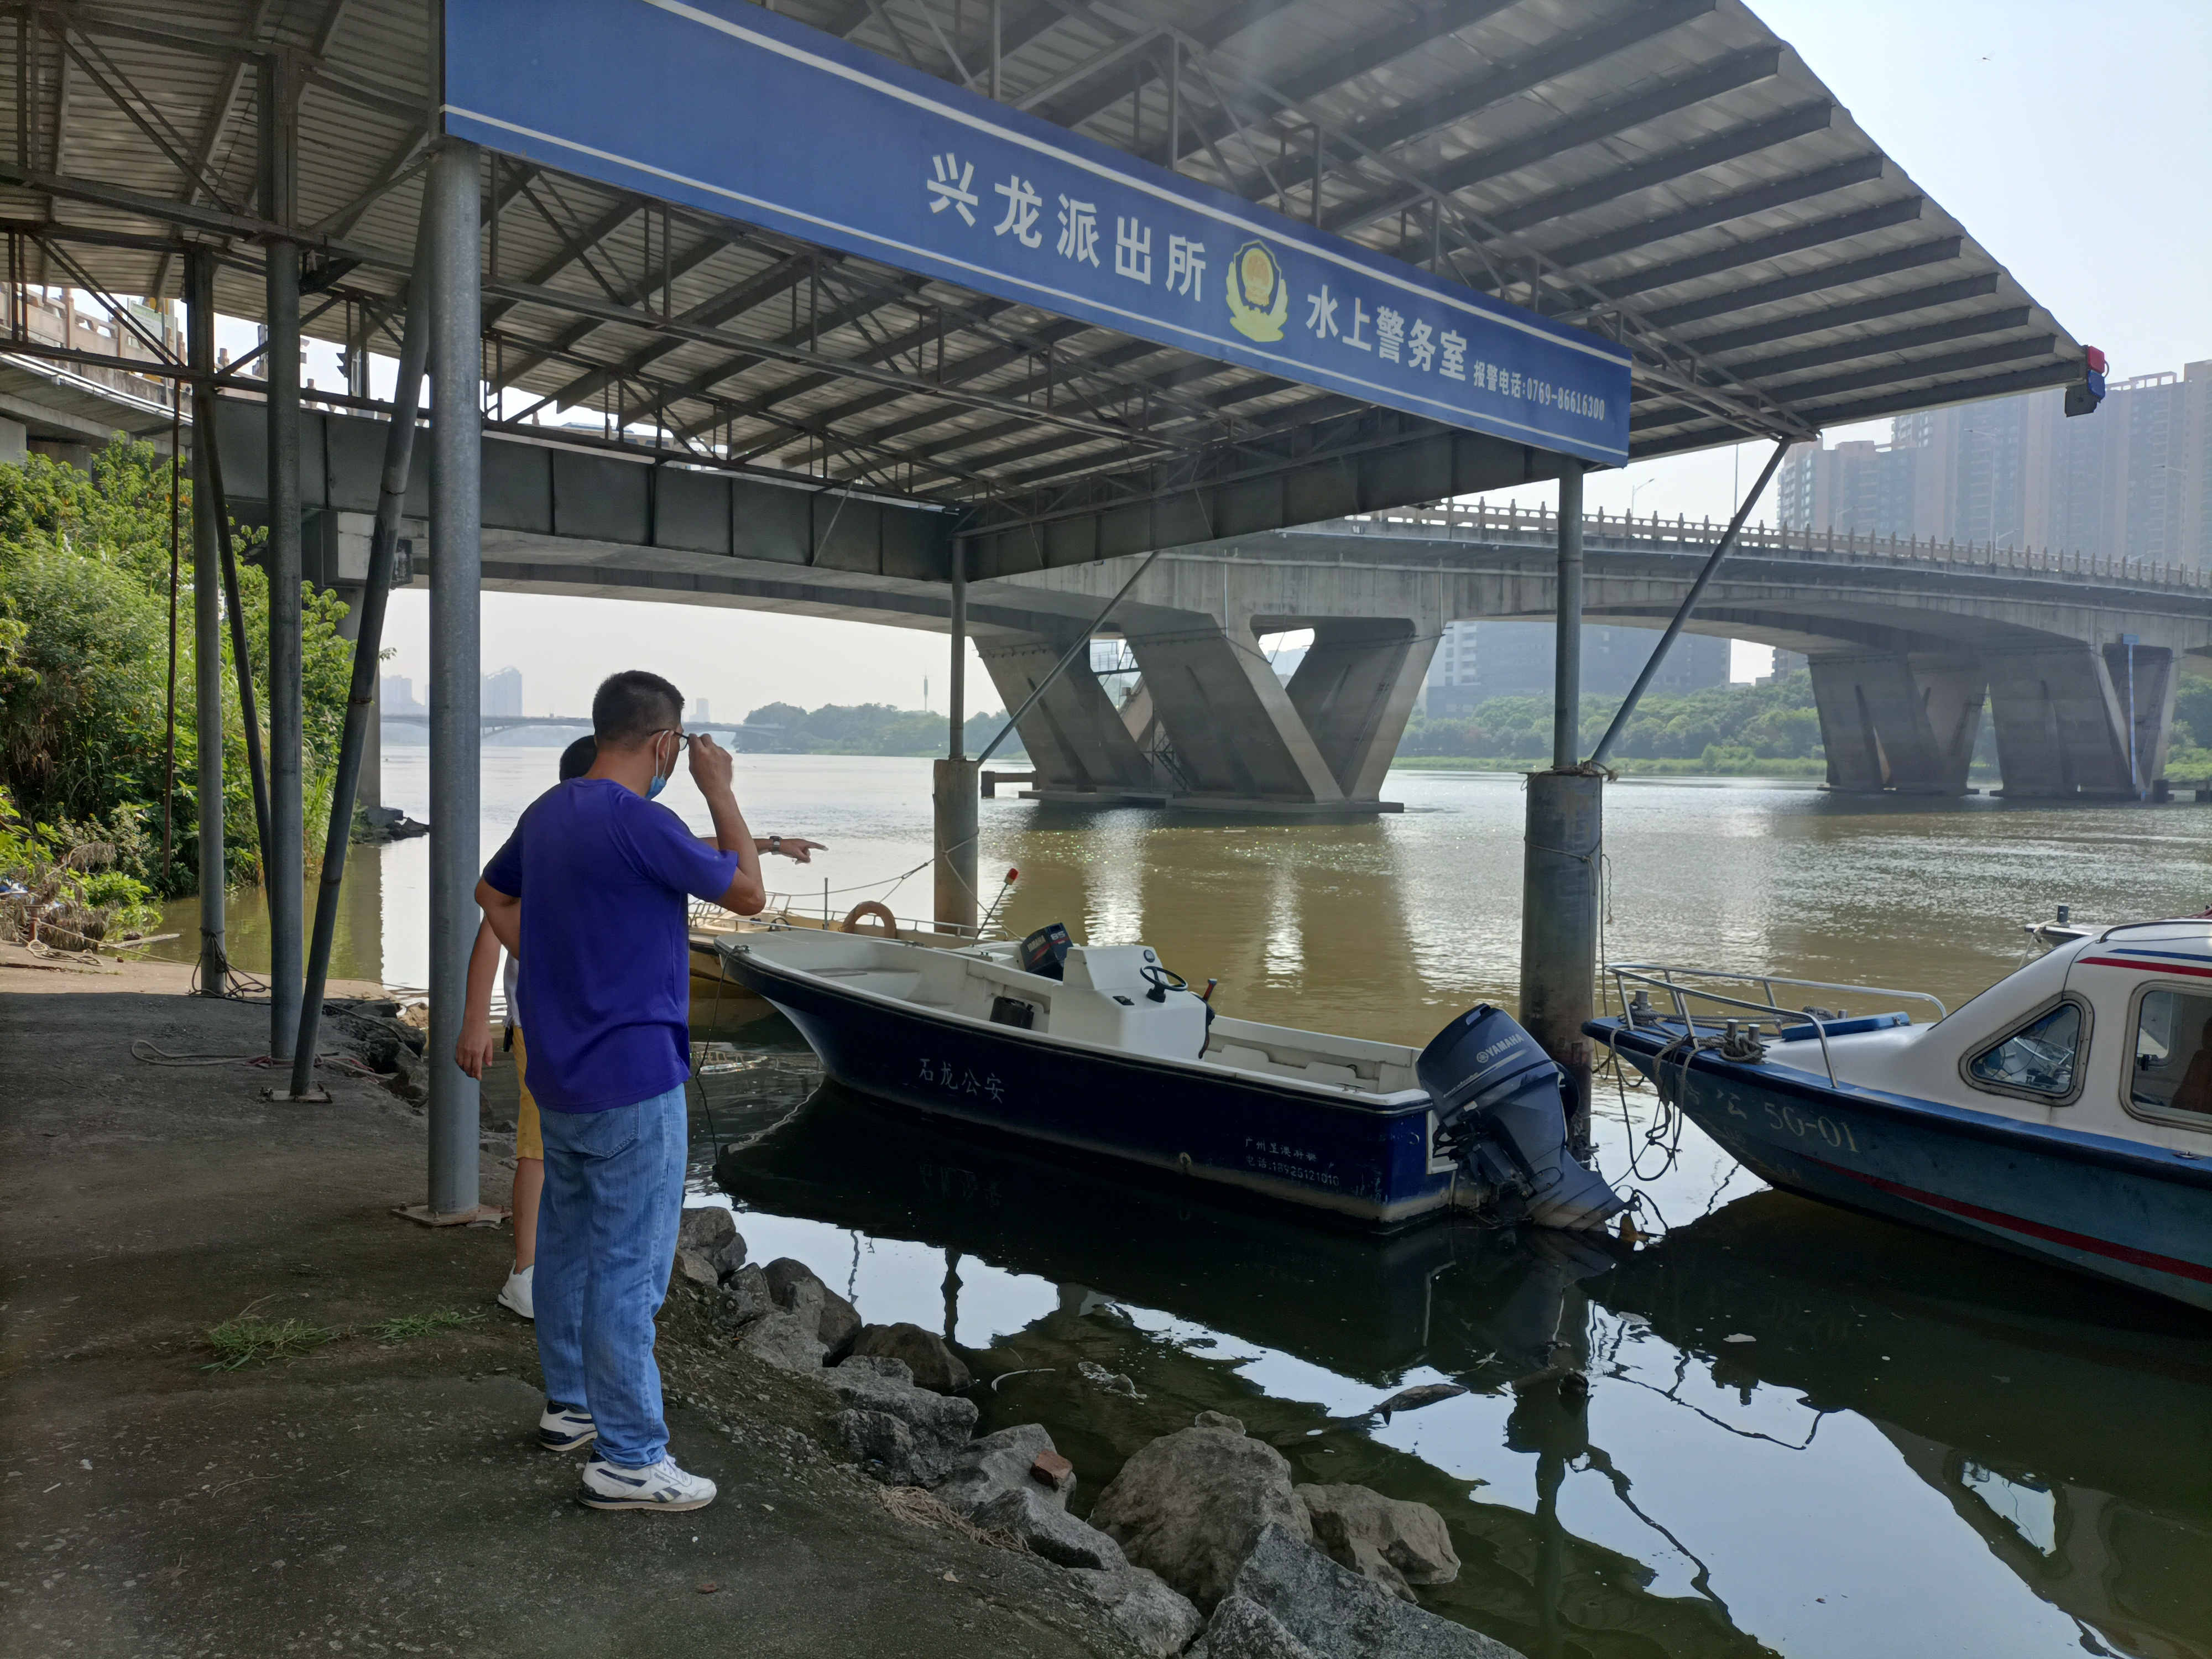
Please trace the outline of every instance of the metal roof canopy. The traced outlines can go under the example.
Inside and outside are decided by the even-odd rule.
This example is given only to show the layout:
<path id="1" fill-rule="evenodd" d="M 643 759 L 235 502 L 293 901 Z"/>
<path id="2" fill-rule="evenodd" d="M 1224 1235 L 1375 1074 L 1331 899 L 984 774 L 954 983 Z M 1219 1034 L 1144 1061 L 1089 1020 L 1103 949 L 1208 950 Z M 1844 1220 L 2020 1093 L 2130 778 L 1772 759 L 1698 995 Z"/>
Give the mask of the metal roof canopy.
<path id="1" fill-rule="evenodd" d="M 1493 296 L 1618 340 L 1633 353 L 1633 459 L 2059 384 L 2080 376 L 2081 348 L 1865 136 L 1793 52 L 1734 0 L 778 0 L 780 15 Z M 952 509 L 976 577 L 1212 538 L 1553 475 L 1558 457 L 539 166 L 495 156 L 484 173 L 484 379 L 548 405 L 605 407 L 638 455 Z M 287 118 L 298 135 L 299 209 L 286 233 L 308 248 L 307 334 L 393 355 L 430 138 L 440 14 L 424 0 L 191 0 L 67 5 L 0 3 L 0 100 L 12 106 L 15 141 L 0 171 L 11 280 L 174 296 L 188 241 L 222 247 L 216 304 L 234 316 L 262 313 L 258 159 L 264 122 Z M 270 82 L 300 88 L 289 112 L 261 106 Z"/>

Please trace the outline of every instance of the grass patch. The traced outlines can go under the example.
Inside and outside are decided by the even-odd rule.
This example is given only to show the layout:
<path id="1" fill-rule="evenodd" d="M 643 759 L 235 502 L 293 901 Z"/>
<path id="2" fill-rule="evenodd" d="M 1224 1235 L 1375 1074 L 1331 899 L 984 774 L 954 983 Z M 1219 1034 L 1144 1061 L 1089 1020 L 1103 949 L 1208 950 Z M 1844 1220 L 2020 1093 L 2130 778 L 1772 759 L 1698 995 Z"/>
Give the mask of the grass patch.
<path id="1" fill-rule="evenodd" d="M 483 1311 L 463 1312 L 451 1309 L 426 1313 L 396 1316 L 362 1328 L 364 1334 L 380 1342 L 395 1343 L 432 1334 L 440 1331 L 477 1322 L 487 1317 Z"/>
<path id="2" fill-rule="evenodd" d="M 295 1318 L 275 1319 L 244 1315 L 207 1329 L 204 1337 L 216 1358 L 203 1369 L 233 1371 L 246 1365 L 304 1356 L 337 1337 L 341 1333 Z"/>

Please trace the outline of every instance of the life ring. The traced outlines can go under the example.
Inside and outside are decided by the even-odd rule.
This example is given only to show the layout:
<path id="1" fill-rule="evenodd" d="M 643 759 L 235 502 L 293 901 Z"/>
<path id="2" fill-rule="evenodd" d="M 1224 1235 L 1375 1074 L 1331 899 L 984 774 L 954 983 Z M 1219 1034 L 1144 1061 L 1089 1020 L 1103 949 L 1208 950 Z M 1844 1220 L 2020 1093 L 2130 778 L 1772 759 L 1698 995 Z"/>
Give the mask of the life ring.
<path id="1" fill-rule="evenodd" d="M 897 939 L 901 937 L 896 919 L 887 906 L 878 901 L 868 900 L 856 903 L 843 921 L 842 931 L 849 933 L 859 932 L 857 924 L 862 917 L 872 916 L 881 920 L 890 939 Z"/>

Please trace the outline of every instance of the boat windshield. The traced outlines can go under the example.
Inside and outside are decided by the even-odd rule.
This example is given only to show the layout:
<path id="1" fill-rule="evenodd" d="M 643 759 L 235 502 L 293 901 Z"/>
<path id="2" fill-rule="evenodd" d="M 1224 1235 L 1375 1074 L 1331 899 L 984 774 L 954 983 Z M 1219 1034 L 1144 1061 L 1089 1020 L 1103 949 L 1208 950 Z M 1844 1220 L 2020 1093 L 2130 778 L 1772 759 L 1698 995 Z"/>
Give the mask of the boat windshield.
<path id="1" fill-rule="evenodd" d="M 1978 1054 L 1968 1067 L 1973 1080 L 1993 1088 L 2059 1097 L 2072 1092 L 2081 1030 L 2081 1014 L 2078 1005 L 2065 1001 Z"/>
<path id="2" fill-rule="evenodd" d="M 2138 1015 L 2130 1091 L 2131 1104 L 2149 1111 L 2192 1114 L 2212 1124 L 2212 996 L 2155 988 L 2143 994 Z"/>

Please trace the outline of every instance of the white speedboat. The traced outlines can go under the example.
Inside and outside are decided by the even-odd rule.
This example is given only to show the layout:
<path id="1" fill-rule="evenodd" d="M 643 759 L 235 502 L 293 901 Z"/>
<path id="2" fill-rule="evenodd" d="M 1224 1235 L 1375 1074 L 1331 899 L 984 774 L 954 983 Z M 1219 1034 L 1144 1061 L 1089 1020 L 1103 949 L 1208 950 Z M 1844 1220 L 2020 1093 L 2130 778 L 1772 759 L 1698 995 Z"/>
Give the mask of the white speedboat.
<path id="1" fill-rule="evenodd" d="M 1073 945 L 1056 926 L 1015 941 L 943 950 L 862 934 L 775 930 L 717 940 L 730 975 L 783 1012 L 804 1034 L 834 1079 L 862 1092 L 1088 1154 L 1141 1164 L 1386 1227 L 1458 1208 L 1567 1230 L 1595 1228 L 1623 1206 L 1602 1179 L 1568 1153 L 1559 1069 L 1504 1012 L 1485 1006 L 1458 1018 L 1425 1049 L 1219 1017 L 1146 945 Z"/>

